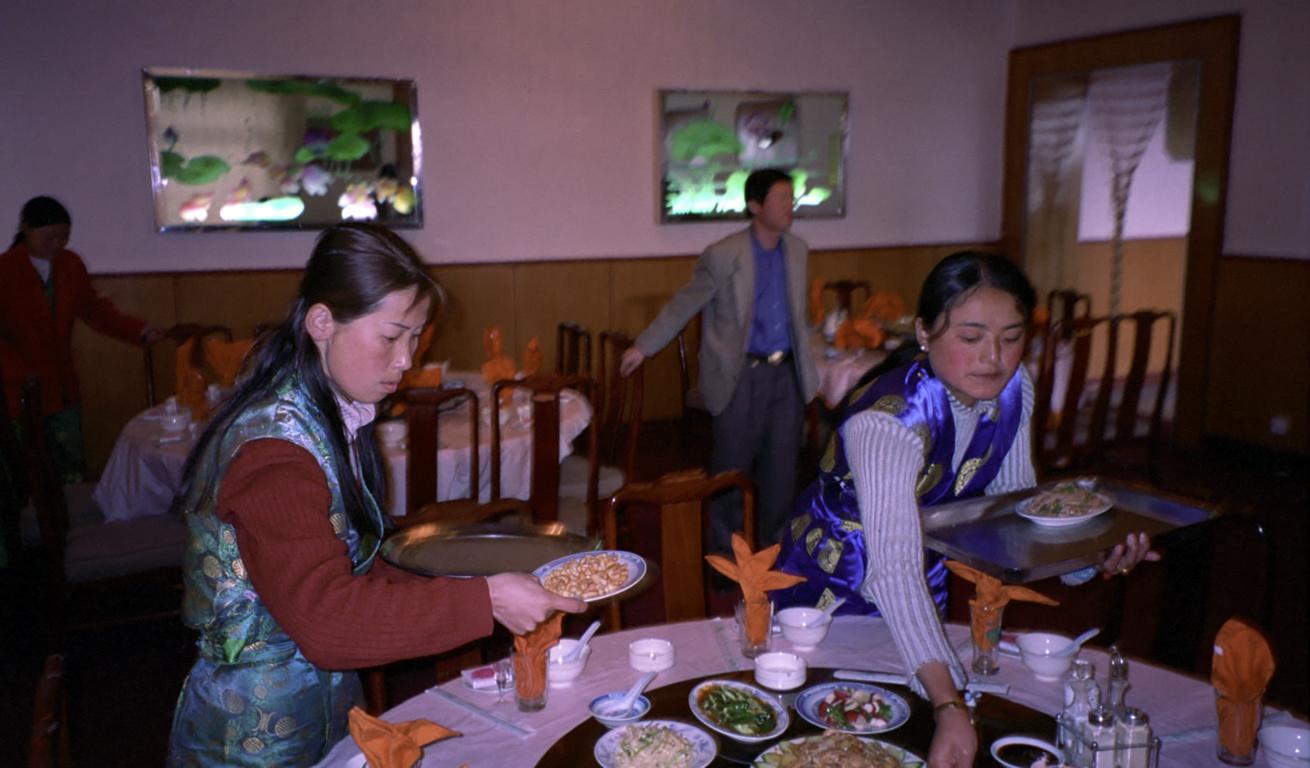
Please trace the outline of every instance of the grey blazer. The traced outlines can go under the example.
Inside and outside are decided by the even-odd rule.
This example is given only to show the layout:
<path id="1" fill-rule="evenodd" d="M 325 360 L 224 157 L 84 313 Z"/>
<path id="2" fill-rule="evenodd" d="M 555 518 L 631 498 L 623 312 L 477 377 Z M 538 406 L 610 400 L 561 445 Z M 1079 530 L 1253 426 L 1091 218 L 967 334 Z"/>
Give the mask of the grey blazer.
<path id="1" fill-rule="evenodd" d="M 704 250 L 688 283 L 680 289 L 647 328 L 635 339 L 635 346 L 648 358 L 665 347 L 698 311 L 702 313 L 699 384 L 709 411 L 717 415 L 727 407 L 743 370 L 754 309 L 754 261 L 749 228 L 717 241 Z M 808 403 L 818 392 L 818 375 L 811 350 L 810 332 L 806 324 L 806 294 L 808 247 L 804 241 L 785 232 L 783 237 L 786 266 L 788 305 L 792 328 L 793 360 L 804 403 Z"/>

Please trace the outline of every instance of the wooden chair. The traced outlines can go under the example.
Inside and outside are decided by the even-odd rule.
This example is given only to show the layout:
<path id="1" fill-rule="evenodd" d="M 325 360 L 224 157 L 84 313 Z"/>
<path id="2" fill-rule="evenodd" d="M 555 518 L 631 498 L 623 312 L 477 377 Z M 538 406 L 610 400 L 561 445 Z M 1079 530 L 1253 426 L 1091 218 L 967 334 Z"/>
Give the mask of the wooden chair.
<path id="1" fill-rule="evenodd" d="M 848 315 L 852 314 L 854 305 L 854 295 L 856 291 L 863 290 L 866 302 L 871 295 L 871 288 L 868 281 L 842 279 L 825 283 L 824 292 L 832 291 L 835 295 L 837 306 L 845 310 Z"/>
<path id="2" fill-rule="evenodd" d="M 206 325 L 191 323 L 176 324 L 165 331 L 164 338 L 157 342 L 143 347 L 143 354 L 147 401 L 148 406 L 153 406 L 157 403 L 154 381 L 154 363 L 153 348 L 167 340 L 179 345 L 192 338 L 202 339 L 211 335 L 219 335 L 229 342 L 233 340 L 232 329 L 222 325 Z M 197 344 L 193 349 L 193 364 L 199 365 L 203 345 Z"/>
<path id="3" fill-rule="evenodd" d="M 47 448 L 41 413 L 39 384 L 30 378 L 23 387 L 22 408 L 23 441 L 33 504 L 50 593 L 49 618 L 57 638 L 70 629 L 87 629 L 177 615 L 180 606 L 181 564 L 187 540 L 186 526 L 178 517 L 164 512 L 121 522 L 106 522 L 91 500 L 86 483 L 66 490 L 58 484 Z M 159 596 L 159 605 L 149 600 Z"/>
<path id="4" fill-rule="evenodd" d="M 619 364 L 623 352 L 632 345 L 632 340 L 622 333 L 601 332 L 597 395 L 593 403 L 593 419 L 589 429 L 594 432 L 598 446 L 597 451 L 567 456 L 560 464 L 560 519 L 567 522 L 586 521 L 581 530 L 571 526 L 577 533 L 591 533 L 599 517 L 599 501 L 610 497 L 634 477 L 643 402 L 644 370 L 640 367 L 628 377 L 620 375 Z"/>
<path id="5" fill-rule="evenodd" d="M 1057 376 L 1057 344 L 1046 344 L 1039 369 L 1033 417 L 1035 459 L 1039 469 L 1050 472 L 1101 466 L 1113 462 L 1124 463 L 1133 448 L 1145 444 L 1145 467 L 1154 474 L 1163 422 L 1164 405 L 1172 379 L 1172 354 L 1176 331 L 1176 315 L 1170 311 L 1141 310 L 1134 313 L 1099 317 L 1074 317 L 1069 324 L 1069 346 L 1072 353 L 1067 361 L 1068 383 L 1058 419 L 1051 419 L 1053 384 Z M 1158 322 L 1164 322 L 1164 367 L 1154 382 L 1158 387 L 1147 415 L 1140 410 L 1154 339 L 1161 335 L 1153 332 Z M 1102 356 L 1102 369 L 1090 410 L 1081 407 L 1089 384 L 1088 375 L 1095 354 Z M 1127 371 L 1119 376 L 1118 363 L 1120 340 L 1128 323 L 1133 326 L 1131 359 Z"/>
<path id="6" fill-rule="evenodd" d="M 676 338 L 679 361 L 680 380 L 682 397 L 681 406 L 681 416 L 685 421 L 691 413 L 708 416 L 708 410 L 699 387 L 699 367 L 698 354 L 701 332 L 701 319 L 698 315 L 678 333 Z"/>
<path id="7" fill-rule="evenodd" d="M 560 452 L 560 400 L 563 389 L 572 389 L 595 401 L 594 378 L 580 374 L 565 376 L 538 375 L 518 380 L 497 381 L 492 388 L 491 421 L 492 432 L 491 451 L 491 500 L 501 499 L 502 451 L 502 432 L 500 414 L 505 393 L 521 388 L 531 394 L 533 445 L 529 502 L 539 523 L 559 520 Z M 587 450 L 589 463 L 599 449 L 598 430 L 588 430 Z M 585 527 L 585 521 L 575 521 L 572 525 Z"/>
<path id="8" fill-rule="evenodd" d="M 398 400 L 406 406 L 403 415 L 407 425 L 407 438 L 406 515 L 412 515 L 420 508 L 431 507 L 453 514 L 462 512 L 477 502 L 480 484 L 480 414 L 478 397 L 471 389 L 461 388 L 411 388 L 402 390 Z M 439 413 L 444 403 L 452 403 L 454 408 L 462 408 L 467 412 L 470 441 L 469 480 L 469 494 L 463 499 L 438 501 L 437 494 L 438 485 Z"/>
<path id="9" fill-rule="evenodd" d="M 20 536 L 20 516 L 28 496 L 28 482 L 22 450 L 14 424 L 9 415 L 9 402 L 0 390 L 0 533 L 10 563 L 15 562 L 21 549 Z M 3 370 L 0 368 L 0 382 L 3 382 Z"/>
<path id="10" fill-rule="evenodd" d="M 54 654 L 46 658 L 41 675 L 37 682 L 33 706 L 32 727 L 29 742 L 27 768 L 69 768 L 72 764 L 67 719 L 66 691 L 64 677 L 64 661 L 62 655 Z"/>
<path id="11" fill-rule="evenodd" d="M 744 535 L 748 541 L 755 541 L 754 485 L 747 474 L 739 472 L 726 472 L 710 477 L 703 470 L 695 469 L 666 474 L 654 483 L 630 483 L 615 494 L 604 507 L 602 520 L 604 540 L 608 549 L 621 549 L 618 535 L 621 515 L 632 505 L 650 505 L 658 508 L 660 553 L 665 620 L 671 622 L 705 617 L 708 613 L 709 596 L 706 591 L 704 537 L 705 524 L 704 503 L 715 495 L 735 489 L 741 491 Z M 610 631 L 620 629 L 623 622 L 618 602 L 609 606 Z"/>
<path id="12" fill-rule="evenodd" d="M 574 375 L 590 375 L 592 370 L 592 349 L 590 332 L 575 322 L 562 322 L 557 327 L 557 346 L 556 373 L 563 376 Z"/>

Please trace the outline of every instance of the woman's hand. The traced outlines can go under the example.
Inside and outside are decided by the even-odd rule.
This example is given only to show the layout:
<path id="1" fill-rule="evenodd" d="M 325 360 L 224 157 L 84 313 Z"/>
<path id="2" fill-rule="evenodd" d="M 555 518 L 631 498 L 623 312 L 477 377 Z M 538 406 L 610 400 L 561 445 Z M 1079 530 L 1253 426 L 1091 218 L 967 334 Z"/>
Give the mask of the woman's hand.
<path id="1" fill-rule="evenodd" d="M 164 338 L 166 332 L 162 329 L 153 325 L 148 324 L 142 328 L 139 336 L 140 342 L 144 345 L 150 345 Z"/>
<path id="2" fill-rule="evenodd" d="M 977 734 L 967 712 L 962 709 L 951 707 L 940 710 L 937 715 L 936 725 L 928 756 L 928 768 L 968 768 L 973 765 L 974 757 L 977 750 Z"/>
<path id="3" fill-rule="evenodd" d="M 1145 532 L 1134 534 L 1130 533 L 1127 537 L 1124 544 L 1116 545 L 1109 553 L 1101 566 L 1105 578 L 1109 579 L 1116 575 L 1126 575 L 1142 561 L 1155 562 L 1161 559 L 1160 553 L 1152 550 L 1149 536 Z"/>
<path id="4" fill-rule="evenodd" d="M 581 600 L 561 596 L 545 590 L 537 580 L 529 574 L 506 572 L 487 577 L 487 581 L 494 619 L 506 627 L 512 634 L 521 635 L 531 630 L 553 612 L 558 611 L 577 613 L 584 611 L 587 605 Z"/>

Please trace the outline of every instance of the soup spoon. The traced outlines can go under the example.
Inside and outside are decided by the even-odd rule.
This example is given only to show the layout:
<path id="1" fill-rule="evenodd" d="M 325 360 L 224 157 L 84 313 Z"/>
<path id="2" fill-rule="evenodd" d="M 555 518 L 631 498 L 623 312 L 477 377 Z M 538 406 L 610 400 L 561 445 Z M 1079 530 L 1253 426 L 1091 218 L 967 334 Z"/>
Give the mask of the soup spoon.
<path id="1" fill-rule="evenodd" d="M 1054 656 L 1066 656 L 1077 652 L 1085 642 L 1099 633 L 1100 629 L 1098 626 L 1087 630 L 1075 638 L 1065 647 L 1059 650 L 1050 653 Z"/>
<path id="2" fill-rule="evenodd" d="M 590 639 L 600 627 L 601 621 L 597 620 L 591 624 L 581 636 L 577 644 L 562 658 L 562 662 L 570 662 L 576 660 L 586 648 Z"/>
<path id="3" fill-rule="evenodd" d="M 609 717 L 616 717 L 624 715 L 631 711 L 634 703 L 643 690 L 656 677 L 656 672 L 651 671 L 645 674 L 626 692 L 622 698 L 609 705 L 601 715 Z"/>
<path id="4" fill-rule="evenodd" d="M 843 597 L 836 600 L 822 610 L 824 617 L 831 618 L 837 609 L 841 607 L 847 600 L 847 598 Z"/>

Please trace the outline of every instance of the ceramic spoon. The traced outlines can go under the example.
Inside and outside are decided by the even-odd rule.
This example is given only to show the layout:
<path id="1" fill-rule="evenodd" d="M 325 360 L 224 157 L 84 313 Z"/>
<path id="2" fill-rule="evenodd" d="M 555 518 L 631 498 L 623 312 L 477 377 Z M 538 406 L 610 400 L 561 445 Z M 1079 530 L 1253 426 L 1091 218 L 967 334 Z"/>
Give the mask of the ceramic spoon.
<path id="1" fill-rule="evenodd" d="M 843 597 L 836 600 L 821 611 L 826 618 L 831 618 L 836 610 L 838 609 L 846 602 L 847 598 Z"/>
<path id="2" fill-rule="evenodd" d="M 601 622 L 597 619 L 589 626 L 579 639 L 578 643 L 563 657 L 561 661 L 566 663 L 576 660 L 586 648 L 590 639 L 600 627 Z"/>
<path id="3" fill-rule="evenodd" d="M 1100 629 L 1098 626 L 1087 630 L 1072 640 L 1069 645 L 1062 649 L 1051 653 L 1054 656 L 1063 656 L 1072 654 L 1077 652 L 1085 642 L 1099 633 Z"/>
<path id="4" fill-rule="evenodd" d="M 645 674 L 627 691 L 621 699 L 609 705 L 603 713 L 606 717 L 616 717 L 624 715 L 630 712 L 636 699 L 644 689 L 656 676 L 656 672 L 651 671 Z"/>

